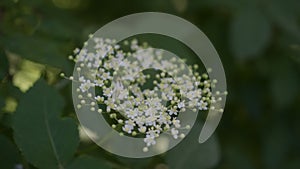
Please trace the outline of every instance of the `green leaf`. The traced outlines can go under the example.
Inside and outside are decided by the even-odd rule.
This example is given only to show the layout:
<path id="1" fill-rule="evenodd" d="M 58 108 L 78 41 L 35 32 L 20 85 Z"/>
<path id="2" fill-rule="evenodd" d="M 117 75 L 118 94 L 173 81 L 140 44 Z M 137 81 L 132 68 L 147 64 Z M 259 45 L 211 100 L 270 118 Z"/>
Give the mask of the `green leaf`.
<path id="1" fill-rule="evenodd" d="M 122 157 L 118 157 L 117 159 L 121 164 L 118 165 L 123 165 L 124 167 L 124 169 L 126 168 L 131 169 L 138 169 L 145 168 L 149 167 L 149 164 L 154 163 L 155 163 L 155 158 L 151 157 L 147 158 L 130 158 Z"/>
<path id="2" fill-rule="evenodd" d="M 269 126 L 266 133 L 263 138 L 262 147 L 262 159 L 266 169 L 287 168 L 285 162 L 288 157 L 289 152 L 292 144 L 291 143 L 290 131 L 284 126 L 280 124 L 276 124 L 275 126 Z"/>
<path id="3" fill-rule="evenodd" d="M 0 94 L 0 112 L 2 112 L 2 109 L 5 105 L 5 100 Z"/>
<path id="4" fill-rule="evenodd" d="M 201 144 L 198 141 L 201 125 L 197 124 L 195 124 L 192 131 L 190 132 L 182 142 L 166 154 L 166 161 L 169 168 L 176 169 L 181 169 L 186 168 L 193 169 L 197 169 L 201 168 L 202 169 L 215 167 L 214 166 L 219 162 L 220 158 L 220 152 L 218 143 L 215 137 L 213 137 L 206 141 L 205 143 Z"/>
<path id="5" fill-rule="evenodd" d="M 295 99 L 299 94 L 299 83 L 300 85 L 299 75 L 296 70 L 292 69 L 290 68 L 292 68 L 291 64 L 284 64 L 284 61 L 279 62 L 276 68 L 281 67 L 281 69 L 276 71 L 276 75 L 272 77 L 270 85 L 270 89 L 272 93 L 272 97 L 274 101 L 275 102 L 274 107 L 280 108 L 284 108 L 287 107 L 292 104 L 295 103 Z"/>
<path id="6" fill-rule="evenodd" d="M 5 83 L 0 83 L 0 92 L 2 97 L 4 98 L 8 97 L 12 97 L 18 100 L 20 99 L 20 97 L 24 94 L 21 91 L 10 82 L 3 82 Z"/>
<path id="7" fill-rule="evenodd" d="M 20 163 L 20 156 L 17 148 L 16 147 L 9 139 L 2 135 L 0 135 L 0 160 L 1 168 L 6 169 L 14 169 L 16 164 Z"/>
<path id="8" fill-rule="evenodd" d="M 0 95 L 1 93 L 0 98 L 0 120 L 2 120 L 3 113 L 3 109 L 5 105 L 5 98 L 2 94 L 1 92 Z M 0 93 L 1 91 L 1 85 L 0 87 Z"/>
<path id="9" fill-rule="evenodd" d="M 241 141 L 239 139 L 236 143 L 234 139 L 230 144 L 225 145 L 223 148 L 224 153 L 223 159 L 226 164 L 227 169 L 228 168 L 241 169 L 254 169 L 258 167 L 255 167 L 254 162 L 253 162 L 251 157 L 248 153 L 248 151 L 244 149 L 241 145 L 239 145 Z"/>
<path id="10" fill-rule="evenodd" d="M 261 54 L 268 44 L 270 40 L 271 34 L 271 26 L 268 20 L 261 12 L 254 9 L 251 10 L 249 9 L 236 14 L 232 21 L 230 29 L 230 46 L 233 53 L 237 58 L 242 59 L 248 59 L 254 56 Z"/>
<path id="11" fill-rule="evenodd" d="M 106 164 L 102 160 L 98 159 L 88 156 L 80 156 L 71 163 L 66 169 L 109 169 L 110 167 Z"/>
<path id="12" fill-rule="evenodd" d="M 283 30 L 287 32 L 299 40 L 300 40 L 300 26 L 298 20 L 299 22 L 299 8 L 300 4 L 298 0 L 288 0 L 284 1 L 278 0 L 273 0 L 270 2 L 265 2 L 270 4 L 271 5 L 267 5 L 266 11 L 267 11 L 271 18 L 274 23 Z"/>
<path id="13" fill-rule="evenodd" d="M 4 51 L 2 50 L 0 50 L 0 82 L 8 73 L 8 68 L 9 68 L 8 64 L 8 60 Z"/>
<path id="14" fill-rule="evenodd" d="M 14 117 L 13 127 L 14 131 L 14 138 L 18 146 L 27 160 L 35 166 L 42 169 L 64 169 L 76 150 L 79 142 L 78 130 L 76 124 L 73 119 L 68 118 L 60 119 L 59 117 L 65 102 L 56 90 L 46 84 L 43 80 L 39 80 L 21 99 Z"/>
<path id="15" fill-rule="evenodd" d="M 3 39 L 5 46 L 5 48 L 11 52 L 15 53 L 26 59 L 39 63 L 59 68 L 65 71 L 66 72 L 70 72 L 71 68 L 71 62 L 68 61 L 66 54 L 66 49 L 68 48 L 67 44 L 61 41 L 54 40 L 49 37 L 44 37 L 36 35 L 32 36 L 28 35 L 16 34 L 15 35 L 11 35 L 8 39 L 8 37 L 4 37 Z"/>

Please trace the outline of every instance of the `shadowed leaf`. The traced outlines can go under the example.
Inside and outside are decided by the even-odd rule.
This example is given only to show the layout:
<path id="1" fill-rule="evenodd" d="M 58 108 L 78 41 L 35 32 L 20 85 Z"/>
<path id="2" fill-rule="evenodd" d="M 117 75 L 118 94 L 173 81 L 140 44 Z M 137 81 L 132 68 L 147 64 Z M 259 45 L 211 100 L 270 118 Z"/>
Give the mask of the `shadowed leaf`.
<path id="1" fill-rule="evenodd" d="M 46 84 L 43 80 L 39 80 L 21 99 L 14 117 L 13 128 L 15 141 L 27 160 L 38 168 L 45 169 L 63 169 L 72 157 L 78 145 L 79 139 L 77 127 L 73 119 L 68 118 L 60 119 L 59 117 L 64 104 L 63 99 L 58 92 Z"/>
<path id="2" fill-rule="evenodd" d="M 111 168 L 107 166 L 103 160 L 98 159 L 88 156 L 80 156 L 71 163 L 67 168 L 68 169 L 108 169 Z"/>
<path id="3" fill-rule="evenodd" d="M 264 50 L 268 43 L 270 39 L 271 35 L 271 27 L 269 22 L 265 16 L 261 12 L 254 10 L 249 9 L 236 14 L 232 21 L 230 29 L 230 43 L 231 49 L 233 53 L 237 58 L 242 59 L 248 59 L 259 54 Z"/>

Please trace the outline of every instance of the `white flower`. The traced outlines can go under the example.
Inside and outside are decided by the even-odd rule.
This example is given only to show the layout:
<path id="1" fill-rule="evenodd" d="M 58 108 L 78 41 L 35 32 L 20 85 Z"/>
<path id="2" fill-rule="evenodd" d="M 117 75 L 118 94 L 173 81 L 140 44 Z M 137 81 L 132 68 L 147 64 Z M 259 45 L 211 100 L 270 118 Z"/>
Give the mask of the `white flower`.
<path id="1" fill-rule="evenodd" d="M 102 87 L 104 84 L 103 80 L 99 79 L 98 79 L 94 81 L 95 86 L 97 86 Z"/>
<path id="2" fill-rule="evenodd" d="M 171 129 L 171 133 L 174 139 L 177 139 L 178 137 L 179 131 L 177 129 L 173 128 Z"/>
<path id="3" fill-rule="evenodd" d="M 82 83 L 87 81 L 85 80 L 84 76 L 80 76 L 79 81 L 79 82 L 83 82 Z"/>
<path id="4" fill-rule="evenodd" d="M 182 101 L 178 104 L 178 108 L 180 108 L 180 109 L 185 107 L 185 105 L 184 101 Z"/>
<path id="5" fill-rule="evenodd" d="M 111 79 L 113 78 L 111 77 L 109 72 L 104 72 L 101 76 L 102 80 L 106 80 Z"/>
<path id="6" fill-rule="evenodd" d="M 157 134 L 160 132 L 157 130 L 150 130 L 147 132 L 147 136 L 148 135 L 155 138 L 156 136 L 157 138 Z"/>
<path id="7" fill-rule="evenodd" d="M 152 116 L 146 117 L 145 122 L 146 125 L 149 126 L 155 126 L 157 121 L 157 119 L 153 114 Z"/>
<path id="8" fill-rule="evenodd" d="M 146 146 L 150 146 L 156 144 L 155 137 L 154 137 L 150 135 L 146 135 L 146 138 L 144 138 L 144 142 L 148 145 Z"/>
<path id="9" fill-rule="evenodd" d="M 115 109 L 116 106 L 115 101 L 116 100 L 110 98 L 104 101 L 104 102 L 107 106 L 107 110 L 110 111 L 111 109 Z"/>
<path id="10" fill-rule="evenodd" d="M 86 80 L 85 82 L 81 83 L 80 87 L 78 88 L 80 88 L 82 92 L 88 91 L 90 88 L 91 87 L 95 86 L 94 85 L 93 82 L 92 84 L 90 80 Z"/>
<path id="11" fill-rule="evenodd" d="M 199 110 L 207 110 L 208 108 L 207 107 L 208 103 L 201 100 L 199 104 Z"/>
<path id="12" fill-rule="evenodd" d="M 126 124 L 122 127 L 123 131 L 124 131 L 130 134 L 131 132 L 132 134 L 133 127 L 134 129 L 133 125 L 127 124 Z"/>
<path id="13" fill-rule="evenodd" d="M 168 109 L 169 115 L 174 115 L 172 114 L 177 115 L 178 111 L 176 109 L 172 108 L 169 110 Z"/>
<path id="14" fill-rule="evenodd" d="M 152 116 L 156 114 L 157 114 L 157 110 L 153 107 L 149 107 L 149 108 L 145 110 L 145 115 L 148 116 Z"/>
<path id="15" fill-rule="evenodd" d="M 142 126 L 138 128 L 139 132 L 144 133 L 145 133 L 147 128 L 144 126 Z"/>
<path id="16" fill-rule="evenodd" d="M 104 88 L 103 95 L 104 95 L 108 97 L 112 96 L 113 90 L 110 88 L 106 88 L 105 90 Z"/>
<path id="17" fill-rule="evenodd" d="M 181 127 L 180 122 L 180 120 L 175 120 L 175 119 L 172 121 L 174 125 L 176 128 L 180 128 Z"/>
<path id="18" fill-rule="evenodd" d="M 143 116 L 136 116 L 138 117 L 134 117 L 136 118 L 134 119 L 136 124 L 139 126 L 143 126 L 145 123 L 145 117 Z"/>
<path id="19" fill-rule="evenodd" d="M 168 117 L 168 115 L 162 114 L 162 116 L 161 114 L 157 120 L 159 124 L 166 124 L 170 123 Z"/>
<path id="20" fill-rule="evenodd" d="M 112 97 L 117 100 L 122 100 L 126 98 L 127 98 L 129 93 L 127 89 L 124 89 L 124 88 L 123 84 L 119 81 L 117 81 L 113 87 Z"/>
<path id="21" fill-rule="evenodd" d="M 136 109 L 132 110 L 130 110 L 126 112 L 127 117 L 132 119 L 136 117 L 137 115 L 138 117 L 138 110 Z"/>
<path id="22" fill-rule="evenodd" d="M 103 99 L 102 98 L 101 96 L 96 96 L 95 99 L 96 100 L 99 102 Z"/>

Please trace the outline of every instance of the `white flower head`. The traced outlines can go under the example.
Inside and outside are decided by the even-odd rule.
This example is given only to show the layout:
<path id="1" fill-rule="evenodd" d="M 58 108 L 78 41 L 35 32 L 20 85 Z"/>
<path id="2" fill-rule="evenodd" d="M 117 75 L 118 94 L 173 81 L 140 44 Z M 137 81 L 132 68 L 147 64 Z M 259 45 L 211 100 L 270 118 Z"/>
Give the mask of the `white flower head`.
<path id="1" fill-rule="evenodd" d="M 180 131 L 190 129 L 186 127 L 181 127 L 182 125 L 189 126 L 184 124 L 179 117 L 179 113 L 185 113 L 186 109 L 195 110 L 215 110 L 219 112 L 224 110 L 216 108 L 212 105 L 221 100 L 220 92 L 214 94 L 211 89 L 216 85 L 217 80 L 210 80 L 206 73 L 201 75 L 197 72 L 198 66 L 193 66 L 187 71 L 184 61 L 176 58 L 169 59 L 164 57 L 164 52 L 158 49 L 154 49 L 148 46 L 141 46 L 137 40 L 132 40 L 129 45 L 130 51 L 122 50 L 122 45 L 117 44 L 115 40 L 96 37 L 92 36 L 94 44 L 94 51 L 74 49 L 74 61 L 79 63 L 80 66 L 76 68 L 78 74 L 78 78 L 71 77 L 67 78 L 79 84 L 78 93 L 78 97 L 82 101 L 76 107 L 81 110 L 83 106 L 90 106 L 89 110 L 97 110 L 98 112 L 111 118 L 113 129 L 118 130 L 121 135 L 142 136 L 146 146 L 142 151 L 147 152 L 149 147 L 155 145 L 159 136 L 163 133 L 167 133 L 175 139 L 183 138 L 186 136 Z M 153 77 L 142 70 L 152 69 L 157 72 Z M 91 90 L 95 90 L 95 96 L 91 96 Z M 146 87 L 149 83 L 153 86 L 147 89 Z M 83 72 L 84 69 L 91 70 L 87 72 Z M 152 83 L 148 82 L 152 79 Z M 101 105 L 101 107 L 96 106 Z"/>

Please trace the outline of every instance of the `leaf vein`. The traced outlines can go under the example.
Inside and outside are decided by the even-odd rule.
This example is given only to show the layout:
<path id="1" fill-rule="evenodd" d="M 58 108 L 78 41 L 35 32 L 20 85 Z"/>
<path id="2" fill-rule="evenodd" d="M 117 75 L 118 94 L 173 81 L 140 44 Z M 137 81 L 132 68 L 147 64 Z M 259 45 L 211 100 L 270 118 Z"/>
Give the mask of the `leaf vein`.
<path id="1" fill-rule="evenodd" d="M 44 98 L 44 120 L 46 127 L 47 134 L 50 141 L 51 146 L 53 150 L 54 155 L 58 163 L 59 167 L 59 169 L 64 169 L 64 168 L 60 161 L 56 148 L 53 138 L 51 130 L 49 124 L 47 116 L 48 115 L 46 98 Z"/>

